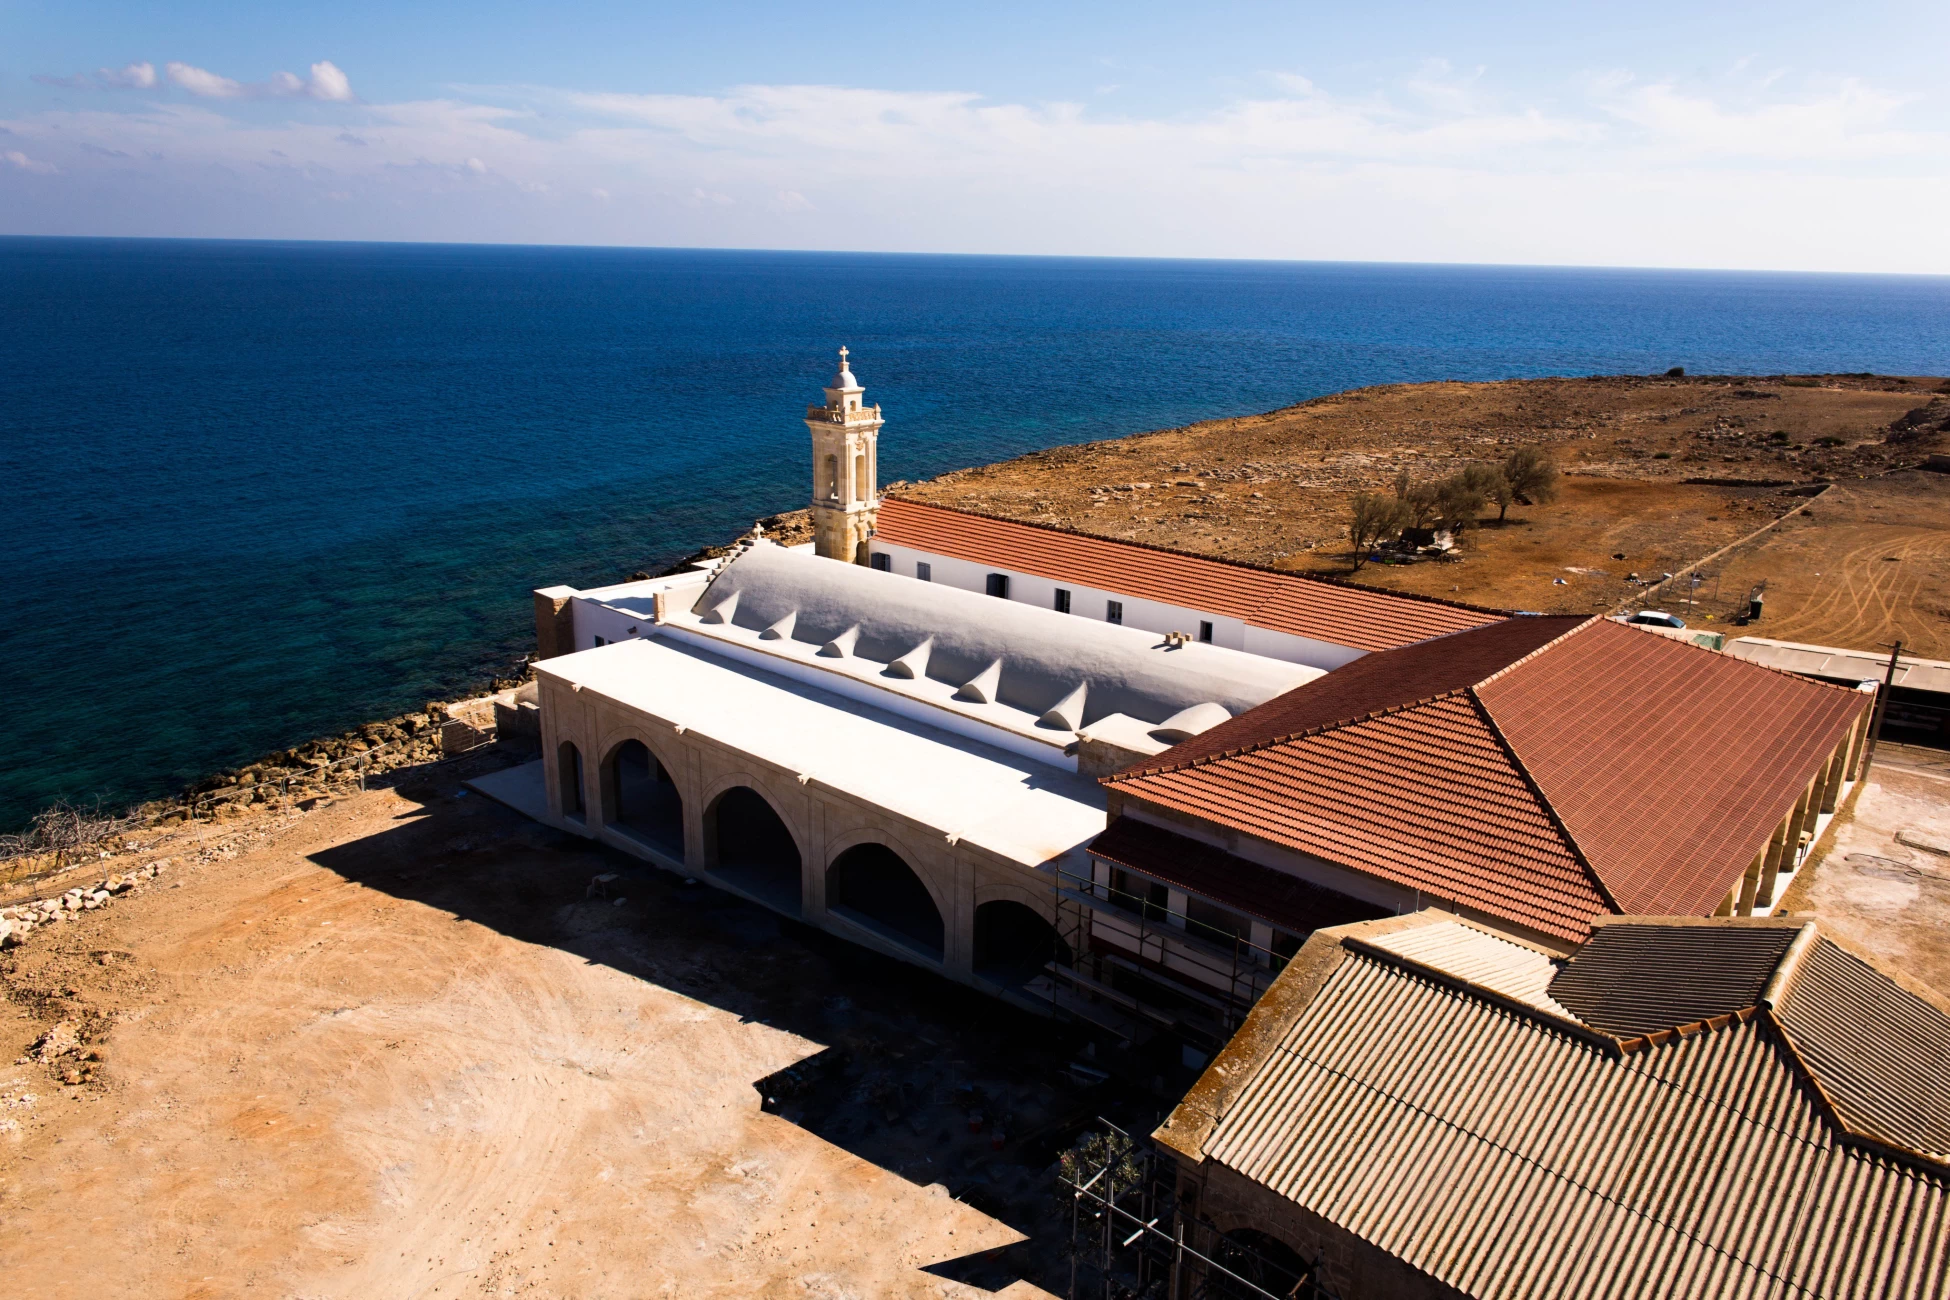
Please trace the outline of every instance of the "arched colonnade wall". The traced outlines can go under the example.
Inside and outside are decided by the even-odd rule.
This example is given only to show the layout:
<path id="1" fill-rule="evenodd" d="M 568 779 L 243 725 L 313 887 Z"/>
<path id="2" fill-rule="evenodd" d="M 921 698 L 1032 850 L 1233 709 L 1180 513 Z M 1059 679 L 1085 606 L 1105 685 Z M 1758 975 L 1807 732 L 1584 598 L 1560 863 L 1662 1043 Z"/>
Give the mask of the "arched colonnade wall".
<path id="1" fill-rule="evenodd" d="M 974 915 L 981 904 L 1003 900 L 1022 903 L 1053 924 L 1056 918 L 1049 878 L 976 845 L 962 842 L 818 780 L 801 781 L 799 775 L 692 731 L 686 731 L 598 694 L 543 677 L 541 705 L 544 758 L 550 817 L 556 824 L 665 867 L 701 877 L 777 910 L 787 909 L 719 874 L 707 816 L 725 794 L 742 786 L 761 795 L 790 833 L 800 860 L 799 919 L 837 935 L 968 982 L 974 982 Z M 829 870 L 850 848 L 878 844 L 895 853 L 924 885 L 942 920 L 943 944 L 939 960 L 827 904 Z M 647 837 L 609 820 L 602 782 L 615 753 L 630 739 L 640 742 L 667 772 L 681 800 L 683 857 Z M 575 758 L 580 755 L 582 807 L 574 807 Z"/>

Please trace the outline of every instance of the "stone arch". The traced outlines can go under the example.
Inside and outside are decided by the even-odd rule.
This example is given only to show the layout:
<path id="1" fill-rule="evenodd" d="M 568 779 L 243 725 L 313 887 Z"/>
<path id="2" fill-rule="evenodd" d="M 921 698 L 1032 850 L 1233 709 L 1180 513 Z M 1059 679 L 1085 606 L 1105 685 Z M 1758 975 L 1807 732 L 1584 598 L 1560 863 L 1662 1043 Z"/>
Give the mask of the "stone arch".
<path id="1" fill-rule="evenodd" d="M 1056 912 L 1047 885 L 1039 890 L 1005 880 L 991 881 L 975 886 L 973 900 L 978 906 L 989 902 L 1006 900 L 1022 904 L 1046 920 L 1054 923 Z"/>
<path id="2" fill-rule="evenodd" d="M 797 917 L 803 913 L 803 857 L 797 837 L 769 798 L 751 785 L 740 782 L 730 784 L 715 795 L 704 812 L 705 866 L 724 881 L 780 910 Z"/>
<path id="3" fill-rule="evenodd" d="M 868 840 L 854 844 L 835 856 L 826 871 L 826 908 L 934 961 L 944 961 L 946 933 L 944 915 L 930 886 L 899 852 L 878 841 Z"/>
<path id="4" fill-rule="evenodd" d="M 565 817 L 583 819 L 586 814 L 584 775 L 581 751 L 573 741 L 565 740 L 559 744 L 557 752 L 557 777 L 561 811 Z"/>
<path id="5" fill-rule="evenodd" d="M 978 904 L 975 910 L 973 930 L 973 973 L 1005 987 L 1018 988 L 1043 973 L 1045 964 L 1053 961 L 1060 966 L 1072 965 L 1073 956 L 1048 919 L 1039 910 L 1014 899 L 1000 898 Z"/>
<path id="6" fill-rule="evenodd" d="M 612 745 L 601 763 L 601 823 L 681 862 L 685 856 L 683 799 L 674 774 L 642 738 L 631 734 Z"/>

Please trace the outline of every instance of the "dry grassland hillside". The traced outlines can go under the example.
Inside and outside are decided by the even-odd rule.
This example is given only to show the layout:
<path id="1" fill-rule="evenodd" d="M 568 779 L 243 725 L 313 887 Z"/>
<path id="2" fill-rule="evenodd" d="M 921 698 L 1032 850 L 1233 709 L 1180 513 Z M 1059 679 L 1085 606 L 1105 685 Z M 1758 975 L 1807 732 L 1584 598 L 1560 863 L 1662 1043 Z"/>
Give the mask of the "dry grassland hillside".
<path id="1" fill-rule="evenodd" d="M 1502 607 L 1558 612 L 1597 612 L 1634 599 L 1643 589 L 1629 580 L 1682 570 L 1802 506 L 1785 539 L 1760 539 L 1707 566 L 1692 619 L 1722 623 L 1766 577 L 1769 613 L 1756 633 L 1857 645 L 1900 629 L 1919 653 L 1950 658 L 1943 611 L 1950 606 L 1950 475 L 1890 472 L 1950 449 L 1950 383 L 1931 377 L 1818 376 L 1814 377 L 1614 377 L 1388 386 L 1341 393 L 1273 412 L 1057 449 L 888 489 L 914 499 L 1327 576 L 1349 575 L 1346 502 L 1354 491 L 1386 491 L 1400 470 L 1430 481 L 1528 445 L 1547 447 L 1566 474 L 1556 502 L 1514 509 L 1500 527 L 1491 512 L 1450 560 L 1400 566 L 1368 565 L 1353 577 L 1360 583 Z M 1827 481 L 1841 485 L 1811 503 L 1809 495 Z"/>

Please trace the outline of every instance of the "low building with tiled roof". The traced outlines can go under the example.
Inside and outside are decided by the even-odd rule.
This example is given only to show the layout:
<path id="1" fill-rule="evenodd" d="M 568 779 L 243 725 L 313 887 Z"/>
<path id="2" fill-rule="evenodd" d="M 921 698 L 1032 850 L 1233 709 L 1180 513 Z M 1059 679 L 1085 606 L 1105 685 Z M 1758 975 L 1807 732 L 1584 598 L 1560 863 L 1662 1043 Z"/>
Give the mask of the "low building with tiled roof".
<path id="1" fill-rule="evenodd" d="M 873 566 L 1080 616 L 1163 633 L 1182 631 L 1197 640 L 1330 670 L 1372 651 L 1391 649 L 1505 618 L 1497 612 L 1432 598 L 1385 592 L 1250 564 L 886 496 L 879 503 L 876 529 L 868 547 Z"/>
<path id="2" fill-rule="evenodd" d="M 1628 1296 L 1914 1298 L 1950 1295 L 1950 1011 L 1938 996 L 1882 969 L 1803 920 L 1634 918 L 1604 920 L 1568 960 L 1437 911 L 1317 931 L 1155 1136 L 1179 1164 L 1177 1203 L 1189 1246 L 1212 1253 L 1202 1233 L 1271 1239 L 1300 1258 L 1311 1281 L 1342 1300 L 1479 1297 L 1483 1300 L 1578 1300 Z"/>
<path id="3" fill-rule="evenodd" d="M 1861 758 L 1871 700 L 1863 693 L 1811 682 L 1601 619 L 1526 616 L 1367 656 L 1107 777 L 1113 830 L 1125 845 L 1153 827 L 1397 913 L 1436 903 L 1560 946 L 1581 941 L 1601 916 L 1627 914 L 1766 914 L 1849 788 Z"/>

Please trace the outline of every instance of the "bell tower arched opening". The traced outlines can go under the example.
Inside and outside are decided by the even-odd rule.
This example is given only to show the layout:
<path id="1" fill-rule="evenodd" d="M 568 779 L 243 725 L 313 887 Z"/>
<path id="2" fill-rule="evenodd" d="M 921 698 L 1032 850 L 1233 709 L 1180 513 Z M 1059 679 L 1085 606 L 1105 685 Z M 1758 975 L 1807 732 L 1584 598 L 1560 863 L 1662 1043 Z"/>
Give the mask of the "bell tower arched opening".
<path id="1" fill-rule="evenodd" d="M 865 565 L 868 539 L 873 533 L 877 511 L 877 435 L 883 423 L 879 406 L 864 404 L 864 390 L 848 367 L 848 348 L 839 348 L 839 370 L 825 390 L 825 405 L 809 407 L 805 418 L 812 440 L 814 475 L 811 511 L 816 555 Z"/>

